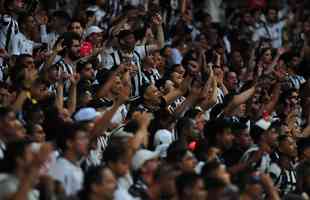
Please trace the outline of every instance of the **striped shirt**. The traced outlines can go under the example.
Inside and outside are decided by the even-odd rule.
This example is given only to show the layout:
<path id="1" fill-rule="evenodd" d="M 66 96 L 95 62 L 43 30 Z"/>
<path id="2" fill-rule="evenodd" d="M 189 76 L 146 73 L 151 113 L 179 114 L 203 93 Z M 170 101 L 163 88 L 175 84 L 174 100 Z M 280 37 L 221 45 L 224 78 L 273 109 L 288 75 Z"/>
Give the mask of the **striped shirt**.
<path id="1" fill-rule="evenodd" d="M 155 82 L 159 80 L 161 77 L 157 69 L 152 69 L 149 71 L 143 71 L 142 75 L 143 77 L 143 83 L 146 84 L 153 84 L 151 83 L 155 84 Z"/>
<path id="2" fill-rule="evenodd" d="M 140 90 L 143 84 L 142 65 L 142 61 L 147 54 L 148 54 L 149 48 L 153 48 L 150 46 L 145 45 L 143 46 L 136 46 L 132 55 L 127 55 L 118 50 L 115 51 L 109 55 L 105 56 L 102 61 L 103 63 L 104 68 L 108 69 L 109 70 L 114 67 L 119 65 L 126 60 L 125 59 L 125 58 L 129 58 L 132 64 L 137 66 L 137 71 L 136 75 L 131 77 L 132 87 L 131 95 L 130 99 L 132 100 L 136 100 L 140 98 L 141 96 L 141 92 Z"/>
<path id="3" fill-rule="evenodd" d="M 17 21 L 12 17 L 8 15 L 0 15 L 0 48 L 2 48 L 8 50 L 11 45 L 11 43 L 15 34 L 17 34 L 19 31 L 19 27 Z"/>
<path id="4" fill-rule="evenodd" d="M 269 154 L 265 153 L 264 153 L 258 162 L 249 163 L 252 168 L 261 172 L 264 173 L 268 172 L 269 169 L 271 164 L 271 158 Z M 247 162 L 254 156 L 255 152 L 259 151 L 259 147 L 257 145 L 253 145 L 255 146 L 250 147 L 243 155 L 240 160 L 242 162 Z"/>
<path id="5" fill-rule="evenodd" d="M 288 80 L 290 84 L 291 88 L 293 88 L 299 90 L 302 84 L 304 84 L 306 81 L 304 77 L 302 76 L 296 75 L 292 75 L 288 77 Z"/>
<path id="6" fill-rule="evenodd" d="M 55 64 L 60 68 L 58 68 L 59 70 L 62 69 L 63 73 L 70 75 L 73 75 L 75 70 L 74 68 L 75 67 L 69 64 L 66 64 L 63 58 L 62 58 Z M 64 83 L 64 95 L 66 96 L 68 95 L 70 86 L 71 86 L 70 81 L 66 80 Z"/>
<path id="7" fill-rule="evenodd" d="M 91 166 L 97 166 L 101 165 L 102 157 L 104 151 L 108 145 L 108 143 L 109 137 L 106 135 L 102 135 L 98 137 L 96 141 L 96 149 L 90 151 L 90 152 L 86 160 L 86 168 L 87 168 Z"/>
<path id="8" fill-rule="evenodd" d="M 269 172 L 270 175 L 273 180 L 275 185 L 280 191 L 281 195 L 285 195 L 291 192 L 295 191 L 296 187 L 296 172 L 294 168 L 292 163 L 290 163 L 290 168 L 288 169 L 284 169 L 279 166 L 278 162 L 273 162 L 270 167 Z"/>

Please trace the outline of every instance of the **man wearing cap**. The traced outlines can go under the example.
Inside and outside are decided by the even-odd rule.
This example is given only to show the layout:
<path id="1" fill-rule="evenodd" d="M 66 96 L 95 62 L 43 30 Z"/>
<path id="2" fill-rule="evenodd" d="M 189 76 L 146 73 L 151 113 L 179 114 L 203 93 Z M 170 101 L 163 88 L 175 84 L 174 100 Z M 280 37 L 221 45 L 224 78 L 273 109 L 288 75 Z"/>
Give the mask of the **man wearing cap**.
<path id="1" fill-rule="evenodd" d="M 131 72 L 131 79 L 132 85 L 131 96 L 131 100 L 138 100 L 141 96 L 140 90 L 143 83 L 142 68 L 142 60 L 148 55 L 155 50 L 159 49 L 163 45 L 163 36 L 159 34 L 162 37 L 158 37 L 159 45 L 147 45 L 137 46 L 137 42 L 138 38 L 136 37 L 136 33 L 131 30 L 122 30 L 118 35 L 119 48 L 109 55 L 103 57 L 103 63 L 104 68 L 110 70 L 115 68 L 121 64 L 125 64 Z M 162 32 L 161 17 L 153 17 L 153 23 L 156 28 L 159 32 Z"/>
<path id="2" fill-rule="evenodd" d="M 89 56 L 94 53 L 95 48 L 99 48 L 102 46 L 103 40 L 103 35 L 104 30 L 103 30 L 97 26 L 91 26 L 85 30 L 85 41 L 81 44 L 81 48 L 80 50 L 81 56 Z"/>
<path id="3" fill-rule="evenodd" d="M 154 180 L 154 174 L 159 164 L 159 155 L 158 153 L 143 149 L 139 149 L 135 154 L 132 160 L 132 169 L 136 175 L 134 184 L 129 188 L 129 192 L 133 197 L 141 199 L 146 200 L 150 199 L 148 192 L 150 186 L 153 184 Z"/>

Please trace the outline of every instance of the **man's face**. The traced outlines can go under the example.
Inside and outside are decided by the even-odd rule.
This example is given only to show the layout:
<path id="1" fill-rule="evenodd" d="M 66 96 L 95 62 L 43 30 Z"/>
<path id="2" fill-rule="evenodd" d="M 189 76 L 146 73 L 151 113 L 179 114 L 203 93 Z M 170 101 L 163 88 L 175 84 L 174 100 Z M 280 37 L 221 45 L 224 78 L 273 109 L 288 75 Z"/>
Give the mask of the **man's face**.
<path id="1" fill-rule="evenodd" d="M 100 184 L 96 184 L 95 190 L 95 194 L 102 199 L 112 200 L 113 199 L 114 191 L 116 190 L 117 186 L 117 182 L 116 178 L 113 173 L 109 168 L 106 168 L 101 171 L 101 175 L 103 178 L 103 179 Z"/>
<path id="2" fill-rule="evenodd" d="M 295 158 L 297 155 L 297 146 L 295 140 L 291 137 L 289 137 L 287 138 L 279 144 L 279 148 L 280 152 L 292 158 Z"/>
<path id="3" fill-rule="evenodd" d="M 88 148 L 89 142 L 86 131 L 78 130 L 76 136 L 72 142 L 73 145 L 72 145 L 75 152 L 79 157 L 86 156 L 88 153 Z"/>
<path id="4" fill-rule="evenodd" d="M 83 33 L 83 28 L 79 22 L 73 22 L 70 27 L 70 31 L 73 32 L 74 32 L 80 35 L 81 37 Z"/>
<path id="5" fill-rule="evenodd" d="M 154 104 L 159 105 L 161 99 L 160 99 L 162 95 L 160 91 L 159 92 L 158 88 L 153 84 L 149 86 L 146 90 L 144 94 L 144 99 L 148 101 L 153 103 Z"/>
<path id="6" fill-rule="evenodd" d="M 253 18 L 251 14 L 249 13 L 245 13 L 243 17 L 243 19 L 244 23 L 249 25 L 253 23 Z"/>
<path id="7" fill-rule="evenodd" d="M 112 84 L 111 90 L 112 94 L 117 95 L 119 94 L 123 86 L 122 87 L 122 82 L 120 77 L 118 76 L 117 75 L 114 79 L 113 83 Z"/>
<path id="8" fill-rule="evenodd" d="M 24 58 L 22 62 L 22 64 L 26 67 L 24 68 L 31 69 L 35 69 L 35 65 L 34 60 L 32 57 L 28 57 L 28 56 Z"/>
<path id="9" fill-rule="evenodd" d="M 227 150 L 231 148 L 233 144 L 235 137 L 232 132 L 230 128 L 225 128 L 222 133 L 221 136 L 220 140 L 222 144 L 222 146 L 221 144 L 222 148 L 227 149 Z"/>
<path id="10" fill-rule="evenodd" d="M 81 74 L 81 78 L 88 80 L 92 80 L 95 79 L 94 69 L 93 68 L 92 64 L 88 63 L 89 64 L 85 64 L 87 65 L 82 69 Z"/>
<path id="11" fill-rule="evenodd" d="M 129 34 L 131 35 L 125 36 L 125 37 L 121 39 L 121 46 L 127 49 L 128 50 L 132 51 L 134 48 L 136 44 L 136 40 L 134 34 Z"/>
<path id="12" fill-rule="evenodd" d="M 0 88 L 0 105 L 4 106 L 8 106 L 12 100 L 12 96 L 8 89 L 6 88 Z"/>
<path id="13" fill-rule="evenodd" d="M 1 122 L 1 127 L 2 135 L 6 138 L 10 140 L 21 139 L 25 137 L 25 133 L 26 133 L 24 128 L 20 121 L 16 119 L 16 116 L 14 112 L 9 112 L 4 118 Z"/>
<path id="14" fill-rule="evenodd" d="M 199 133 L 203 133 L 204 127 L 206 122 L 203 114 L 201 113 L 202 114 L 198 114 L 195 119 L 195 128 Z"/>
<path id="15" fill-rule="evenodd" d="M 60 80 L 60 76 L 59 71 L 57 68 L 53 68 L 49 70 L 48 73 L 48 79 L 51 83 L 55 83 Z"/>
<path id="16" fill-rule="evenodd" d="M 156 64 L 154 56 L 150 55 L 151 56 L 147 56 L 144 60 L 144 67 L 149 68 L 154 68 Z"/>
<path id="17" fill-rule="evenodd" d="M 72 43 L 69 53 L 70 58 L 73 60 L 77 60 L 80 56 L 80 41 L 78 40 L 73 40 Z"/>
<path id="18" fill-rule="evenodd" d="M 268 12 L 267 18 L 268 20 L 269 21 L 273 23 L 275 23 L 277 20 L 277 11 L 273 9 L 270 9 Z"/>
<path id="19" fill-rule="evenodd" d="M 226 83 L 227 83 L 227 88 L 233 90 L 237 89 L 238 80 L 237 76 L 235 72 L 228 72 Z"/>
<path id="20" fill-rule="evenodd" d="M 238 135 L 235 140 L 237 145 L 238 145 L 242 148 L 246 148 L 252 145 L 253 143 L 253 141 L 247 129 L 243 129 L 242 131 L 241 129 Z"/>
<path id="21" fill-rule="evenodd" d="M 267 142 L 270 147 L 276 147 L 278 146 L 278 142 L 277 142 L 279 134 L 278 133 L 276 129 L 274 128 L 270 128 L 272 129 L 268 130 L 267 137 Z"/>

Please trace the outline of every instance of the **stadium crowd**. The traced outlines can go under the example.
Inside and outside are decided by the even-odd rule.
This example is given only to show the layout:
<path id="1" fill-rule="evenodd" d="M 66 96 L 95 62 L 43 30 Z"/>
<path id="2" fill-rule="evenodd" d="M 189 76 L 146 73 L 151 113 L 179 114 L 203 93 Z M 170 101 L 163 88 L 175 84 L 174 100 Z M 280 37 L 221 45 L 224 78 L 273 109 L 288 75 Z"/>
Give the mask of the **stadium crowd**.
<path id="1" fill-rule="evenodd" d="M 302 0 L 0 0 L 0 200 L 228 200 L 251 200 L 310 199 L 310 81 L 310 1 Z"/>

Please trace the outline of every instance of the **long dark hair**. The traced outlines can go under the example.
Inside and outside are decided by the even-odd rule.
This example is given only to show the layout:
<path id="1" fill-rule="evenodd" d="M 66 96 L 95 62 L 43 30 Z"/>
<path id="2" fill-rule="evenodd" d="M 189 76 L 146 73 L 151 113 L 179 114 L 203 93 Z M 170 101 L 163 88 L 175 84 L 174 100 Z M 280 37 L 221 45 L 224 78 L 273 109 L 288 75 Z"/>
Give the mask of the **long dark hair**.
<path id="1" fill-rule="evenodd" d="M 1 161 L 0 159 L 0 172 L 3 173 L 12 173 L 16 170 L 17 166 L 16 159 L 25 155 L 26 148 L 31 144 L 31 141 L 29 140 L 19 140 L 12 142 L 8 143 L 8 144 L 4 153 L 4 157 Z"/>

